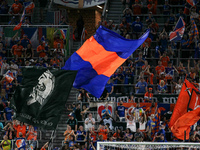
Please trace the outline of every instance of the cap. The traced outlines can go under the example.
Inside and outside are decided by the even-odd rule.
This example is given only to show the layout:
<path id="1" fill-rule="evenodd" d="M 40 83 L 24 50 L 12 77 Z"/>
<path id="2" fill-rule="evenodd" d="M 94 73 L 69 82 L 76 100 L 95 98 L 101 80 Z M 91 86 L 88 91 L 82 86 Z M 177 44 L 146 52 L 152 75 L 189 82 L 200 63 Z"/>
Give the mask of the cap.
<path id="1" fill-rule="evenodd" d="M 137 15 L 136 19 L 140 19 L 139 15 L 138 17 Z"/>

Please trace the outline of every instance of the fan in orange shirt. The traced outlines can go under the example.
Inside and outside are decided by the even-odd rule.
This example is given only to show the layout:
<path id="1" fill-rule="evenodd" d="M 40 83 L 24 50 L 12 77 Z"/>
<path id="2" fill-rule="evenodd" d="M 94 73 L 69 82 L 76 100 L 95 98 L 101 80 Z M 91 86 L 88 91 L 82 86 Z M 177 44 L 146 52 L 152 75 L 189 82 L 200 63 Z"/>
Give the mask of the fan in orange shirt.
<path id="1" fill-rule="evenodd" d="M 14 55 L 16 57 L 21 57 L 22 55 L 22 53 L 24 50 L 23 46 L 21 45 L 21 41 L 18 41 L 17 44 L 13 45 L 11 51 L 12 55 Z"/>
<path id="2" fill-rule="evenodd" d="M 45 58 L 46 54 L 47 50 L 46 52 L 44 45 L 45 47 L 45 42 L 42 42 L 37 48 L 37 53 L 39 53 L 39 57 L 43 58 L 44 56 Z"/>
<path id="3" fill-rule="evenodd" d="M 148 65 L 148 61 L 146 60 L 145 59 L 145 63 L 142 67 L 142 71 L 144 72 L 144 75 L 147 76 L 147 81 L 146 80 L 147 84 L 150 78 L 150 84 L 154 85 L 153 84 L 153 80 L 154 74 L 150 72 L 150 65 Z M 146 78 L 146 77 L 145 77 L 145 78 Z"/>
<path id="4" fill-rule="evenodd" d="M 153 95 L 152 91 L 152 87 L 149 87 L 149 88 L 148 92 L 145 93 L 144 98 L 145 102 L 152 102 Z"/>
<path id="5" fill-rule="evenodd" d="M 15 2 L 11 7 L 11 13 L 16 14 L 18 14 L 22 12 L 22 9 L 23 7 L 21 3 L 19 3 L 19 0 L 15 0 Z"/>
<path id="6" fill-rule="evenodd" d="M 169 57 L 166 55 L 166 51 L 165 53 L 164 51 L 163 56 L 160 57 L 160 59 L 162 63 L 163 66 L 166 67 L 168 66 L 168 62 L 170 61 Z"/>
<path id="7" fill-rule="evenodd" d="M 139 2 L 139 0 L 135 0 L 135 4 L 132 5 L 133 10 L 133 14 L 136 15 L 140 15 L 141 13 L 142 6 Z"/>
<path id="8" fill-rule="evenodd" d="M 67 125 L 67 129 L 64 133 L 63 135 L 65 136 L 65 142 L 70 140 L 71 138 L 71 136 L 75 136 L 74 132 L 75 131 L 71 129 L 71 126 Z"/>
<path id="9" fill-rule="evenodd" d="M 60 34 L 56 32 L 58 32 L 58 29 L 54 34 L 55 38 L 54 36 L 54 43 L 53 44 L 54 48 L 59 48 L 57 46 L 59 42 L 60 44 L 60 48 L 63 49 L 64 49 L 64 40 L 60 38 Z"/>
<path id="10" fill-rule="evenodd" d="M 98 132 L 99 137 L 101 134 L 103 136 L 103 140 L 107 140 L 107 136 L 109 132 L 109 129 L 104 127 L 106 126 L 104 124 L 100 124 L 102 125 L 99 125 Z"/>
<path id="11" fill-rule="evenodd" d="M 148 3 L 147 7 L 150 13 L 151 12 L 153 13 L 151 14 L 156 14 L 156 4 L 154 4 L 152 0 L 149 0 L 149 5 Z"/>
<path id="12" fill-rule="evenodd" d="M 22 123 L 24 122 L 20 122 L 20 124 L 17 128 L 17 133 L 16 137 L 18 138 L 19 136 L 20 131 L 21 132 L 23 137 L 25 138 L 26 136 L 26 126 Z"/>
<path id="13" fill-rule="evenodd" d="M 151 38 L 148 37 L 144 42 L 142 45 L 144 47 L 145 47 L 145 43 L 147 43 L 149 47 L 151 46 L 151 42 L 152 42 Z"/>
<path id="14" fill-rule="evenodd" d="M 158 80 L 157 84 L 159 82 L 160 76 L 162 72 L 165 72 L 165 67 L 163 66 L 161 61 L 159 59 L 158 63 L 158 67 L 157 65 L 155 69 L 156 71 L 156 79 Z"/>
<path id="15" fill-rule="evenodd" d="M 37 140 L 37 131 L 35 131 L 33 126 L 31 126 L 30 129 L 31 130 L 27 132 L 26 137 L 27 135 L 27 140 Z"/>

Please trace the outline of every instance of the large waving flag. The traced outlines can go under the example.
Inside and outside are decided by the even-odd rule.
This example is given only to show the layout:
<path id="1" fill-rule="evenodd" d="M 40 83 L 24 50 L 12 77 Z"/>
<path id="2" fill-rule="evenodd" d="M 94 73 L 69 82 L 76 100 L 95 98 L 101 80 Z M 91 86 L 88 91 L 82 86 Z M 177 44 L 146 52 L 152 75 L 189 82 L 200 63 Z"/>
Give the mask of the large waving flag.
<path id="1" fill-rule="evenodd" d="M 173 31 L 169 34 L 170 38 L 170 41 L 178 41 L 182 39 L 185 29 L 185 23 L 183 19 L 181 18 L 183 17 L 180 17 Z"/>
<path id="2" fill-rule="evenodd" d="M 193 116 L 191 115 L 196 113 L 199 114 L 200 114 L 198 110 L 195 109 L 197 109 L 200 107 L 200 94 L 197 88 L 193 87 L 195 86 L 187 80 L 185 78 L 185 80 L 180 93 L 175 107 L 171 118 L 170 121 L 169 126 L 171 129 L 174 135 L 178 138 L 184 140 L 184 131 L 186 131 L 186 137 L 188 140 L 189 134 L 188 136 L 190 129 L 188 128 L 199 120 L 197 120 L 199 116 L 200 115 L 193 115 Z M 195 110 L 195 113 L 193 111 Z M 192 112 L 189 112 L 190 111 Z"/>
<path id="3" fill-rule="evenodd" d="M 31 9 L 35 8 L 35 4 L 33 2 L 29 1 L 30 2 L 25 2 L 23 3 L 26 11 L 33 10 Z"/>
<path id="4" fill-rule="evenodd" d="M 191 6 L 195 6 L 197 4 L 197 0 L 187 0 L 187 1 Z"/>
<path id="5" fill-rule="evenodd" d="M 192 30 L 192 31 L 189 36 L 189 38 L 187 42 L 187 47 L 189 47 L 191 43 L 192 43 L 194 38 L 199 35 L 199 34 L 196 23 L 195 24 L 194 18 L 191 18 Z"/>
<path id="6" fill-rule="evenodd" d="M 18 30 L 20 29 L 23 21 L 25 17 L 25 8 L 24 10 L 21 17 L 20 22 L 21 23 L 19 23 L 14 27 L 13 31 Z"/>
<path id="7" fill-rule="evenodd" d="M 70 70 L 78 70 L 78 72 L 75 80 L 73 86 L 78 89 L 83 88 L 89 92 L 96 97 L 99 98 L 103 92 L 105 86 L 110 77 L 120 65 L 124 63 L 129 56 L 145 41 L 149 34 L 149 30 L 141 37 L 137 40 L 132 40 L 126 39 L 122 37 L 114 32 L 102 26 L 100 26 L 97 30 L 95 35 L 89 38 L 82 46 L 79 50 L 78 50 L 66 61 L 65 66 L 61 69 Z"/>

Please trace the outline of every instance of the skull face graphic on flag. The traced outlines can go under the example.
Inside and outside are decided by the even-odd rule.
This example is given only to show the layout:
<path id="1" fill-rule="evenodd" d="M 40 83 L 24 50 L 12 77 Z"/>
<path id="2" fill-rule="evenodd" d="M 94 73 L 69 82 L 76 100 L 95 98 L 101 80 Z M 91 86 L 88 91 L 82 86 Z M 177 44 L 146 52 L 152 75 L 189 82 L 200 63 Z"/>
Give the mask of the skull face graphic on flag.
<path id="1" fill-rule="evenodd" d="M 27 105 L 30 105 L 36 102 L 37 102 L 41 105 L 43 104 L 45 99 L 50 95 L 51 95 L 52 92 L 54 88 L 55 80 L 55 76 L 48 70 L 42 74 L 38 79 L 38 83 L 34 88 L 33 86 L 33 90 L 30 95 L 30 99 L 27 103 Z"/>

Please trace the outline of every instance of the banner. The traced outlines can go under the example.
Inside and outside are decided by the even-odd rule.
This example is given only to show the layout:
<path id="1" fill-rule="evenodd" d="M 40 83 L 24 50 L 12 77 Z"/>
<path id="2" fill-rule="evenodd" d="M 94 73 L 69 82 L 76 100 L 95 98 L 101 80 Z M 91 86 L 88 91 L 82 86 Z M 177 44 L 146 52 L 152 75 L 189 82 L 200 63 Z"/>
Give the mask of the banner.
<path id="1" fill-rule="evenodd" d="M 55 129 L 59 120 L 65 104 L 67 100 L 74 80 L 76 75 L 76 71 L 71 71 L 59 70 L 55 69 L 53 70 L 49 70 L 45 68 L 33 67 L 27 68 L 22 68 L 23 79 L 21 85 L 17 87 L 10 105 L 15 109 L 16 113 L 16 119 L 34 126 L 40 127 L 46 129 Z"/>
<path id="2" fill-rule="evenodd" d="M 97 120 L 100 121 L 102 118 L 101 113 L 103 112 L 101 111 L 105 109 L 104 105 L 105 107 L 105 103 L 97 103 L 97 112 L 98 112 L 97 116 Z M 111 111 L 111 115 L 114 116 L 114 110 L 115 112 L 114 104 L 112 103 L 108 103 L 108 109 Z"/>
<path id="3" fill-rule="evenodd" d="M 101 5 L 101 4 L 105 3 L 105 0 L 54 0 L 54 3 L 62 5 L 67 7 L 76 8 L 87 8 L 92 7 L 97 5 Z"/>
<path id="4" fill-rule="evenodd" d="M 156 102 L 167 104 L 175 104 L 178 98 L 178 95 L 176 94 L 154 94 L 153 96 L 155 97 L 151 98 Z M 118 95 L 116 96 L 110 96 L 108 97 L 108 101 L 112 101 L 119 102 L 121 100 L 125 101 L 123 102 L 128 102 L 129 98 L 129 96 L 127 95 L 120 96 Z M 132 101 L 136 102 L 141 101 L 139 102 L 144 102 L 144 94 L 135 94 L 134 96 L 134 100 Z M 90 96 L 92 100 L 96 101 L 99 99 L 91 95 Z"/>

